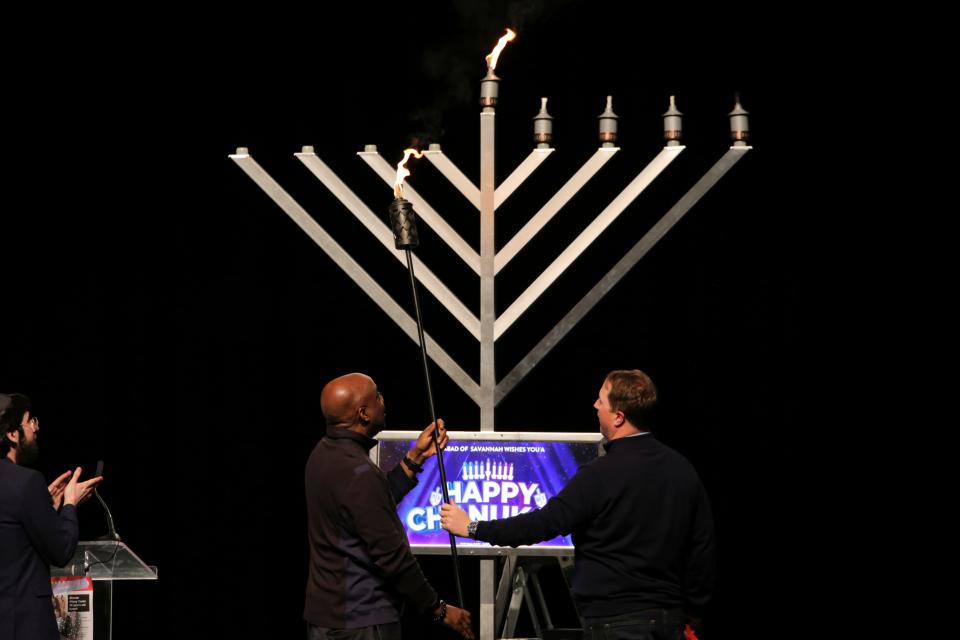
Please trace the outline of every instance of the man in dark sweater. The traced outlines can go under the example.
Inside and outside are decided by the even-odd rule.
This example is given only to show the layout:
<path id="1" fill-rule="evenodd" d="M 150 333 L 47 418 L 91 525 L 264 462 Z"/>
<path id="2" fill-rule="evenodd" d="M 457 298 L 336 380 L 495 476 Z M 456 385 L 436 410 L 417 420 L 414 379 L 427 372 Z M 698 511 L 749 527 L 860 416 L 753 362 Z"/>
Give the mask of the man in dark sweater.
<path id="1" fill-rule="evenodd" d="M 484 522 L 471 521 L 466 513 L 454 504 L 442 505 L 441 525 L 453 534 L 505 546 L 518 546 L 572 533 L 575 549 L 575 565 L 571 590 L 584 624 L 585 638 L 623 639 L 682 638 L 687 615 L 696 620 L 713 592 L 715 567 L 713 522 L 707 495 L 692 465 L 680 454 L 657 441 L 649 430 L 649 416 L 656 402 L 656 389 L 649 377 L 639 370 L 613 371 L 605 379 L 595 405 L 606 454 L 582 466 L 564 489 L 541 509 L 509 518 Z"/>
<path id="2" fill-rule="evenodd" d="M 310 559 L 304 611 L 309 640 L 400 640 L 403 601 L 411 602 L 418 613 L 425 614 L 472 640 L 471 619 L 467 611 L 443 602 L 428 582 L 411 551 L 401 522 L 396 512 L 396 503 L 418 483 L 415 477 L 426 460 L 437 453 L 432 437 L 433 423 L 422 432 L 405 459 L 386 475 L 370 460 L 368 452 L 377 442 L 372 438 L 385 427 L 385 403 L 372 378 L 355 372 L 335 379 L 323 387 L 321 405 L 328 431 L 316 446 L 308 460 L 305 473 Z M 440 419 L 438 441 L 442 449 L 448 438 Z"/>

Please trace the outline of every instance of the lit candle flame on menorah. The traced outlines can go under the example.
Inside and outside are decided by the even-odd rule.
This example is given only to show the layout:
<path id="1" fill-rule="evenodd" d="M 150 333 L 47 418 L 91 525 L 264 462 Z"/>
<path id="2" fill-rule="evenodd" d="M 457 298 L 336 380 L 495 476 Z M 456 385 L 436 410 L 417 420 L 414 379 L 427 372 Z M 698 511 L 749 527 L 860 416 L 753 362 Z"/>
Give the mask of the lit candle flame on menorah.
<path id="1" fill-rule="evenodd" d="M 402 160 L 398 163 L 397 167 L 396 178 L 394 184 L 394 198 L 402 198 L 403 194 L 403 180 L 410 175 L 410 171 L 405 167 L 411 155 L 418 159 L 424 156 L 417 149 L 404 149 L 404 155 Z"/>
<path id="2" fill-rule="evenodd" d="M 393 190 L 395 199 L 410 203 L 418 216 L 480 277 L 480 318 L 470 311 L 416 255 L 411 257 L 418 280 L 480 344 L 480 381 L 475 380 L 428 334 L 423 334 L 428 355 L 480 408 L 480 431 L 493 431 L 495 407 L 533 368 L 668 231 L 752 148 L 748 144 L 748 114 L 737 99 L 729 116 L 732 144 L 729 149 L 529 352 L 506 376 L 497 381 L 494 366 L 494 344 L 604 230 L 682 153 L 682 115 L 677 109 L 673 95 L 663 116 L 665 146 L 516 299 L 498 316 L 494 308 L 495 277 L 526 245 L 616 153 L 618 116 L 614 112 L 611 96 L 599 118 L 599 148 L 498 252 L 494 245 L 494 211 L 552 154 L 552 118 L 547 111 L 547 98 L 541 98 L 540 110 L 534 118 L 534 149 L 500 185 L 495 185 L 495 115 L 500 79 L 493 73 L 500 55 L 516 34 L 510 28 L 487 57 L 487 70 L 480 87 L 480 183 L 478 188 L 434 143 L 426 150 L 407 149 L 395 169 L 369 144 L 358 155 Z M 418 345 L 417 322 L 251 157 L 246 148 L 240 148 L 231 157 L 381 308 Z M 480 213 L 480 250 L 478 254 L 411 185 L 402 183 L 410 173 L 405 165 L 411 156 L 427 158 Z M 405 253 L 394 246 L 393 232 L 314 152 L 313 147 L 305 146 L 296 156 L 381 243 L 404 265 Z"/>

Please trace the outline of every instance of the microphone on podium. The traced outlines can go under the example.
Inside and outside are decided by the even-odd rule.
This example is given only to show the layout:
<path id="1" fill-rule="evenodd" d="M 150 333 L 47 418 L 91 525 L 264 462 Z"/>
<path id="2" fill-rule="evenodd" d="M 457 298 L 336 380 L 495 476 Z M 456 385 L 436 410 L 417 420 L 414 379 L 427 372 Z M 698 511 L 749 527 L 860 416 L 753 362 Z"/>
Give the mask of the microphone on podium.
<path id="1" fill-rule="evenodd" d="M 104 509 L 107 515 L 108 533 L 98 539 L 114 540 L 119 541 L 120 537 L 116 531 L 111 513 L 107 505 L 99 493 L 97 487 L 94 487 L 94 494 Z M 96 468 L 95 477 L 103 475 L 103 460 L 98 460 Z"/>

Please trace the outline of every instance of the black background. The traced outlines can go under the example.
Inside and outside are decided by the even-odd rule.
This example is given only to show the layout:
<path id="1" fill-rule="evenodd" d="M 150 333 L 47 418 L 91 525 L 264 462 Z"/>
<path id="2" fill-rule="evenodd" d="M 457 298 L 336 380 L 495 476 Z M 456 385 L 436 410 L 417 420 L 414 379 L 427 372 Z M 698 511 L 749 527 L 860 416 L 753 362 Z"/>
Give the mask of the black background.
<path id="1" fill-rule="evenodd" d="M 809 545 L 819 526 L 797 470 L 809 464 L 799 445 L 805 425 L 795 390 L 804 377 L 819 298 L 810 285 L 819 250 L 812 238 L 828 209 L 803 205 L 815 178 L 802 154 L 819 133 L 811 104 L 822 91 L 810 52 L 784 40 L 774 18 L 723 13 L 692 28 L 684 6 L 645 17 L 614 3 L 569 1 L 550 3 L 425 3 L 389 9 L 358 7 L 279 19 L 252 11 L 202 20 L 170 15 L 130 19 L 123 29 L 90 29 L 51 36 L 57 62 L 14 71 L 19 98 L 13 102 L 2 239 L 5 252 L 1 389 L 29 394 L 41 419 L 42 471 L 49 477 L 79 463 L 90 473 L 98 457 L 106 460 L 104 491 L 122 537 L 145 561 L 160 567 L 160 582 L 122 584 L 115 595 L 115 627 L 120 637 L 299 637 L 306 566 L 302 465 L 323 430 L 318 391 L 331 377 L 354 370 L 370 373 L 386 395 L 390 429 L 419 428 L 429 421 L 416 345 L 226 156 L 242 145 L 406 308 L 413 312 L 406 272 L 292 155 L 309 144 L 371 209 L 386 216 L 392 193 L 354 154 L 371 143 L 393 164 L 409 144 L 436 142 L 475 183 L 479 180 L 478 90 L 486 55 L 508 25 L 519 33 L 501 56 L 497 135 L 497 182 L 528 155 L 540 96 L 549 96 L 557 150 L 497 213 L 497 246 L 501 247 L 596 149 L 597 117 L 612 94 L 623 148 L 498 278 L 497 309 L 500 313 L 663 146 L 661 116 L 673 94 L 684 117 L 686 151 L 506 333 L 496 348 L 498 377 L 504 375 L 729 147 L 728 117 L 737 90 L 749 112 L 754 147 L 513 391 L 496 410 L 500 430 L 591 431 L 597 428 L 593 402 L 605 372 L 618 368 L 644 368 L 661 387 L 661 438 L 695 463 L 711 496 L 717 525 L 721 583 L 701 638 L 759 637 L 796 604 L 803 578 L 821 568 Z M 412 162 L 410 183 L 479 251 L 478 216 L 426 160 Z M 478 314 L 476 276 L 421 222 L 421 258 Z M 475 377 L 479 370 L 477 342 L 422 288 L 426 329 Z M 436 367 L 432 376 L 439 413 L 452 429 L 475 430 L 480 412 Z M 426 557 L 422 565 L 441 593 L 453 597 L 447 560 Z M 82 538 L 106 531 L 98 505 L 81 507 Z M 468 605 L 476 614 L 477 563 L 463 561 Z M 407 619 L 408 638 L 442 633 Z"/>

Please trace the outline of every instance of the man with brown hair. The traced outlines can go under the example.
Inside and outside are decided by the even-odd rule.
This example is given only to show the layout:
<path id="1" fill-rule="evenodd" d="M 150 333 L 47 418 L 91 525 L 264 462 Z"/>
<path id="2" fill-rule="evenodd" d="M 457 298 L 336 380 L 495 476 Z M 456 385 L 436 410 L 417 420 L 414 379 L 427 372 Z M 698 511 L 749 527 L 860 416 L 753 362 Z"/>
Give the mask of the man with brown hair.
<path id="1" fill-rule="evenodd" d="M 304 612 L 310 640 L 400 640 L 403 602 L 410 602 L 419 614 L 430 615 L 435 622 L 449 627 L 469 640 L 473 638 L 470 615 L 466 610 L 444 603 L 426 579 L 412 553 L 395 504 L 418 483 L 415 477 L 426 460 L 436 454 L 431 424 L 420 434 L 409 453 L 394 469 L 384 475 L 367 454 L 377 441 L 373 439 L 385 426 L 385 400 L 372 379 L 364 374 L 354 373 L 331 380 L 321 392 L 321 406 L 327 425 L 326 436 L 317 444 L 306 465 L 305 484 L 307 501 L 310 560 Z M 442 449 L 448 439 L 441 419 L 437 442 Z"/>
<path id="2" fill-rule="evenodd" d="M 572 533 L 576 552 L 571 591 L 584 624 L 584 638 L 680 640 L 688 616 L 696 620 L 712 594 L 714 579 L 714 540 L 712 516 L 707 495 L 692 465 L 683 456 L 658 441 L 651 432 L 651 413 L 657 402 L 657 390 L 650 378 L 640 370 L 618 370 L 607 374 L 594 405 L 607 454 L 583 465 L 562 491 L 539 510 L 500 520 L 474 521 L 455 504 L 442 505 L 441 525 L 453 534 L 505 546 L 518 546 Z"/>

